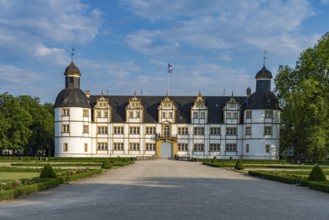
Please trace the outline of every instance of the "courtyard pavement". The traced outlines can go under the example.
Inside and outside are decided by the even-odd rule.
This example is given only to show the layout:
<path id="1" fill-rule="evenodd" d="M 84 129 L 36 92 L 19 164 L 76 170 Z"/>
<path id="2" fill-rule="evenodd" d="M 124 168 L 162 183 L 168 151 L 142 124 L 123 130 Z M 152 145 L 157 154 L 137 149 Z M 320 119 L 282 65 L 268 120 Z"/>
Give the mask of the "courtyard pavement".
<path id="1" fill-rule="evenodd" d="M 154 219 L 238 219 L 286 220 L 291 219 L 308 220 L 329 219 L 329 194 L 305 188 L 252 177 L 232 171 L 204 166 L 198 163 L 168 160 L 155 160 L 153 161 L 138 161 L 133 165 L 109 171 L 101 175 L 68 184 L 61 185 L 55 188 L 7 202 L 0 202 L 0 219 L 19 219 L 34 220 L 45 219 L 68 220 L 75 219 L 80 220 L 89 219 L 93 220 L 104 219 L 139 219 L 143 220 Z"/>

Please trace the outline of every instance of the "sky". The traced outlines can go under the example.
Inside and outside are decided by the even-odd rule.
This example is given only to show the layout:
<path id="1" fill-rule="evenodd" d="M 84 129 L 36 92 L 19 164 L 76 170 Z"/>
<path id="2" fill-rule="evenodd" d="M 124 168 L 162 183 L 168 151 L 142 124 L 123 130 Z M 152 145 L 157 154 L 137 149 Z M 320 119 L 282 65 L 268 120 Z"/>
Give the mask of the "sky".
<path id="1" fill-rule="evenodd" d="M 265 64 L 275 78 L 279 65 L 288 65 L 294 67 L 299 55 L 306 49 L 314 46 L 317 42 L 329 29 L 329 0 L 236 0 L 232 1 L 224 0 L 110 0 L 0 0 L 0 93 L 7 92 L 14 95 L 29 95 L 33 97 L 39 97 L 42 103 L 48 102 L 54 103 L 57 95 L 64 87 L 64 71 L 71 61 L 72 46 L 75 50 L 73 58 L 81 73 L 81 90 L 90 90 L 92 95 L 106 94 L 113 95 L 133 95 L 135 90 L 138 95 L 166 95 L 169 77 L 169 95 L 182 95 L 197 96 L 199 90 L 206 96 L 216 96 L 229 95 L 244 96 L 248 87 L 255 91 L 255 75 Z M 168 74 L 168 63 L 173 64 L 173 74 Z M 267 51 L 265 60 L 263 53 Z"/>

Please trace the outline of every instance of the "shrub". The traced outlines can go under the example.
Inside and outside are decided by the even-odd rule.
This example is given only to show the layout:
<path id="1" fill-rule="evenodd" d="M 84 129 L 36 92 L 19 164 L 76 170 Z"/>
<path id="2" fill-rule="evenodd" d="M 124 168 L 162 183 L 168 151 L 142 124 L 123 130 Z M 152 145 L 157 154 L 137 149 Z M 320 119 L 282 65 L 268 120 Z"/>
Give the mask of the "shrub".
<path id="1" fill-rule="evenodd" d="M 239 170 L 243 170 L 244 168 L 244 166 L 242 160 L 238 160 L 235 165 L 235 169 Z"/>
<path id="2" fill-rule="evenodd" d="M 50 164 L 46 164 L 40 174 L 40 178 L 56 178 L 56 173 Z"/>
<path id="3" fill-rule="evenodd" d="M 326 177 L 322 169 L 317 164 L 312 170 L 309 176 L 309 181 L 326 181 Z"/>
<path id="4" fill-rule="evenodd" d="M 102 168 L 105 169 L 111 169 L 112 167 L 111 161 L 107 159 L 103 161 Z"/>
<path id="5" fill-rule="evenodd" d="M 216 157 L 212 157 L 214 158 L 210 161 L 212 163 L 216 163 Z"/>

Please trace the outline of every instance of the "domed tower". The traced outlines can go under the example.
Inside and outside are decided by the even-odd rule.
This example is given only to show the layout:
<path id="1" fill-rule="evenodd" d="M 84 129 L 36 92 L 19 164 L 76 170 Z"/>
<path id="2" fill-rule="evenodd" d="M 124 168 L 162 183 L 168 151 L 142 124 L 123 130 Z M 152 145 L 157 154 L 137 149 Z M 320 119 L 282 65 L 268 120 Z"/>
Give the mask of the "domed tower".
<path id="1" fill-rule="evenodd" d="M 79 69 L 72 60 L 69 66 L 66 68 L 64 73 L 65 77 L 65 87 L 57 96 L 54 107 L 55 111 L 55 156 L 64 157 L 81 157 L 91 155 L 91 111 L 87 96 L 80 88 L 80 78 L 81 74 Z"/>
<path id="2" fill-rule="evenodd" d="M 271 90 L 271 85 L 272 73 L 266 68 L 265 62 L 261 70 L 257 72 L 255 79 L 256 79 L 256 91 L 250 95 L 250 90 L 247 98 L 244 113 L 244 124 L 243 157 L 247 159 L 279 159 L 280 122 L 280 117 L 281 109 L 279 106 L 278 99 Z"/>

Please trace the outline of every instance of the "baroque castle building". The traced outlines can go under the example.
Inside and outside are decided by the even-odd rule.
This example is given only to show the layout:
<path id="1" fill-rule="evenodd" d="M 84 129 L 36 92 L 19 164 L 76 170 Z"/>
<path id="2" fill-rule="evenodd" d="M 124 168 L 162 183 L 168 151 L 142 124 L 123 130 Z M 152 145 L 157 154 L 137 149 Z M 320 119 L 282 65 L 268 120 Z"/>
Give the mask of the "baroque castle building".
<path id="1" fill-rule="evenodd" d="M 83 92 L 80 88 L 80 69 L 72 62 L 65 70 L 65 87 L 58 95 L 55 102 L 55 157 L 147 157 L 154 156 L 171 158 L 175 157 L 200 158 L 215 158 L 268 159 L 279 159 L 280 125 L 280 116 L 281 110 L 276 97 L 271 91 L 271 84 L 272 74 L 264 66 L 256 75 L 256 90 L 252 95 L 249 87 L 246 96 L 203 96 L 199 90 L 198 96 L 139 96 L 135 94 L 131 97 L 127 96 L 91 95 L 89 91 Z"/>

